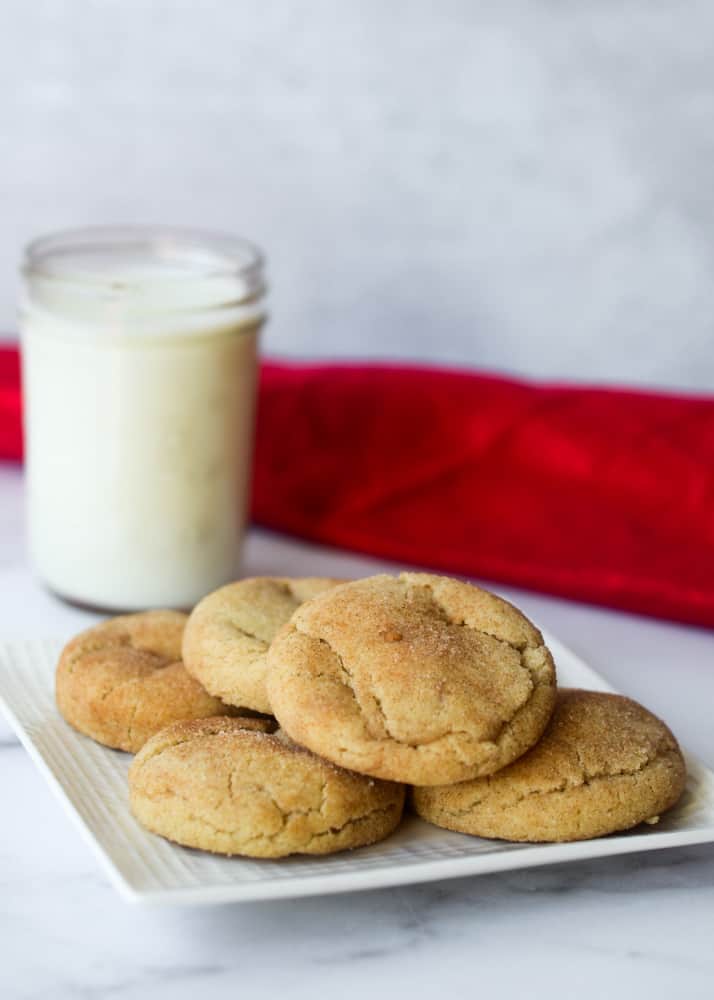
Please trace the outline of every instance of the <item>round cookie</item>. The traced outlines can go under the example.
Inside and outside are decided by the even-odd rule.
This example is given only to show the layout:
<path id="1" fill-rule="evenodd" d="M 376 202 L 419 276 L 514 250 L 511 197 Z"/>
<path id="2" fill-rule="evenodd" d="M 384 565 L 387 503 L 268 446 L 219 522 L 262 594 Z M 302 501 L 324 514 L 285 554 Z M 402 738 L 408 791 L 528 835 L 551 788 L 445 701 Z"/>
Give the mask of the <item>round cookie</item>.
<path id="1" fill-rule="evenodd" d="M 656 822 L 660 814 L 675 804 L 683 791 L 686 778 L 685 764 L 677 742 L 665 724 L 633 700 L 617 695 L 568 689 L 560 690 L 553 717 L 540 742 L 518 761 L 489 777 L 444 787 L 414 788 L 413 807 L 421 817 L 437 826 L 482 837 L 519 841 L 554 842 L 587 839 L 634 827 L 644 821 Z"/>
<path id="2" fill-rule="evenodd" d="M 279 736 L 248 730 L 244 719 L 216 718 L 172 725 L 149 741 L 135 759 L 129 773 L 130 804 L 135 817 L 151 831 L 180 844 L 222 854 L 274 858 L 295 854 L 325 854 L 369 844 L 385 838 L 400 823 L 405 793 L 401 785 L 372 780 L 337 767 Z M 248 720 L 255 731 L 260 720 Z"/>
<path id="3" fill-rule="evenodd" d="M 555 701 L 555 667 L 540 633 L 518 610 L 493 594 L 461 581 L 426 574 L 404 573 L 397 577 L 382 575 L 340 585 L 302 606 L 274 640 L 268 654 L 268 696 L 279 723 L 295 741 L 342 766 L 384 779 L 422 785 L 450 783 L 497 771 L 535 744 L 548 722 Z"/>
<path id="4" fill-rule="evenodd" d="M 181 643 L 187 616 L 176 611 L 158 610 L 116 617 L 80 633 L 66 645 L 60 657 L 56 673 L 56 703 L 65 720 L 78 730 L 98 742 L 113 748 L 135 752 L 155 733 L 172 722 L 230 713 L 234 711 L 210 694 L 186 671 L 181 661 Z"/>
<path id="5" fill-rule="evenodd" d="M 258 577 L 248 578 L 226 585 L 202 599 L 192 611 L 184 634 L 183 657 L 186 668 L 208 691 L 228 704 L 265 713 L 272 712 L 265 685 L 267 649 L 275 635 L 302 603 L 343 581 L 326 578 L 283 578 Z"/>

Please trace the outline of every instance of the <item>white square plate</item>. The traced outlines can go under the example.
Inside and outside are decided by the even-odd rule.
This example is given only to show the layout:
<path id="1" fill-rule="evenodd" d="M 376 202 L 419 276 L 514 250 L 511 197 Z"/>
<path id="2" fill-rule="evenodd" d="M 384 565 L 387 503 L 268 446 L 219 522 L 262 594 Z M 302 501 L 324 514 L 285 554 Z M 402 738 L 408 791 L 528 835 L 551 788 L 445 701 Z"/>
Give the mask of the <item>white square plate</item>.
<path id="1" fill-rule="evenodd" d="M 532 845 L 483 840 L 441 830 L 408 815 L 396 835 L 377 845 L 322 858 L 296 857 L 275 861 L 224 858 L 181 847 L 148 833 L 133 819 L 128 806 L 126 777 L 131 756 L 102 747 L 71 729 L 60 717 L 54 703 L 54 670 L 61 642 L 28 641 L 0 646 L 0 700 L 18 736 L 101 861 L 112 883 L 127 900 L 144 903 L 213 903 L 324 894 L 436 880 L 604 856 L 714 841 L 714 773 L 688 756 L 689 780 L 682 801 L 654 827 L 642 826 L 629 833 L 579 843 Z M 545 637 L 556 659 L 560 684 L 599 690 L 611 690 L 599 675 L 550 635 Z"/>

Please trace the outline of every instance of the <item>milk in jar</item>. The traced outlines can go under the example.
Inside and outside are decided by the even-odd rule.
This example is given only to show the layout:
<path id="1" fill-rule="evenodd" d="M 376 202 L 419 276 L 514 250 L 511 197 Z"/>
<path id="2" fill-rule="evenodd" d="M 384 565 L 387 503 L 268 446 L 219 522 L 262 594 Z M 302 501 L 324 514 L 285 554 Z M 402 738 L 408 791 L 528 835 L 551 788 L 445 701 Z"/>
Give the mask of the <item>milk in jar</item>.
<path id="1" fill-rule="evenodd" d="M 258 336 L 264 317 L 263 258 L 250 244 L 227 237 L 160 228 L 86 229 L 40 240 L 29 246 L 23 270 L 21 321 L 30 550 L 37 572 L 52 590 L 71 600 L 113 610 L 190 606 L 205 594 L 236 576 L 246 513 L 252 447 Z"/>

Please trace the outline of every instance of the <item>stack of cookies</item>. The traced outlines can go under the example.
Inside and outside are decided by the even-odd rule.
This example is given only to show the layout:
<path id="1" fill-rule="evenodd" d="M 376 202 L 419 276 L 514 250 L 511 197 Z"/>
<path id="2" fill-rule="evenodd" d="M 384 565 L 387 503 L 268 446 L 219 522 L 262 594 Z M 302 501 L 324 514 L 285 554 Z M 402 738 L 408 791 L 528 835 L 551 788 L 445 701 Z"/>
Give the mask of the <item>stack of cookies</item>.
<path id="1" fill-rule="evenodd" d="M 112 619 L 78 636 L 64 649 L 57 670 L 57 703 L 67 722 L 103 744 L 137 754 L 128 777 L 133 814 L 147 829 L 182 844 L 214 852 L 273 858 L 295 853 L 324 854 L 380 841 L 399 826 L 407 790 L 413 811 L 434 825 L 478 836 L 519 841 L 562 841 L 592 838 L 655 820 L 678 800 L 685 783 L 685 765 L 676 740 L 663 722 L 627 697 L 557 688 L 555 665 L 538 629 L 516 608 L 487 591 L 457 580 L 425 574 L 405 573 L 356 580 L 252 578 L 228 585 L 204 598 L 189 616 L 159 610 Z"/>

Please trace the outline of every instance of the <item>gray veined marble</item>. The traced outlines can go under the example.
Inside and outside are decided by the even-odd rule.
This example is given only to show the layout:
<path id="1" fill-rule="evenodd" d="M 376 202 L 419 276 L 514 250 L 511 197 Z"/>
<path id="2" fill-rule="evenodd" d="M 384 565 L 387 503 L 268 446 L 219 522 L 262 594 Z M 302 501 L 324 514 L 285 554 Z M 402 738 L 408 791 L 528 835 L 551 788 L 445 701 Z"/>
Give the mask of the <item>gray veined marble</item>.
<path id="1" fill-rule="evenodd" d="M 409 996 L 418 1000 L 454 996 L 624 998 L 711 1000 L 714 975 L 711 935 L 714 924 L 714 850 L 710 847 L 691 848 L 341 896 L 207 908 L 133 908 L 121 901 L 100 872 L 97 862 L 4 722 L 0 722 L 0 997 L 15 1000 L 120 998 L 130 1000 L 194 1000 L 198 996 L 233 998 L 263 992 L 292 998 Z M 511 591 L 529 614 L 585 654 L 608 679 L 668 718 L 675 730 L 710 766 L 714 763 L 710 711 L 714 698 L 711 633 Z M 92 619 L 55 602 L 35 585 L 20 553 L 0 575 L 0 630 L 7 637 L 36 634 L 38 627 L 67 635 Z M 246 572 L 356 574 L 376 570 L 380 565 L 365 558 L 325 550 L 256 532 L 247 543 Z M 4 541 L 1 526 L 21 520 L 22 479 L 10 470 L 0 470 L 0 546 Z"/>

